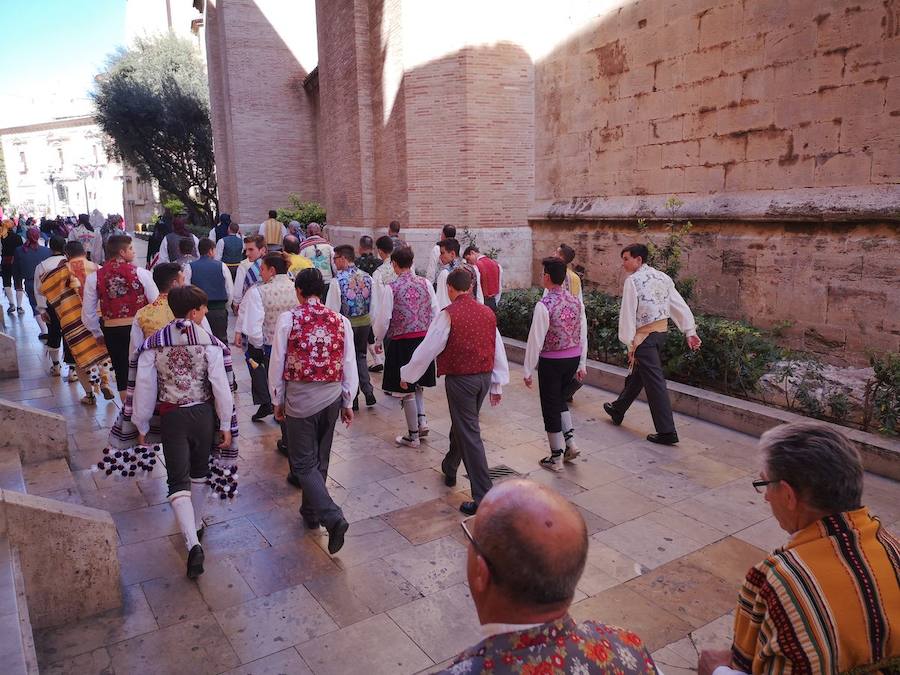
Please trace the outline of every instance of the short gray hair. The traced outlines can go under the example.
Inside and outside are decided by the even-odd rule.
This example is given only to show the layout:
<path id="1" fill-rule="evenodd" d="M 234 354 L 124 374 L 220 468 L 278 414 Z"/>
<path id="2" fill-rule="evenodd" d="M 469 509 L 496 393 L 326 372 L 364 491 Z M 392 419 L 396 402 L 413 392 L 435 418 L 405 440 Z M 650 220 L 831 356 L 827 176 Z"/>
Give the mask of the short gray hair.
<path id="1" fill-rule="evenodd" d="M 803 421 L 780 426 L 765 432 L 760 439 L 760 449 L 763 451 L 768 480 L 780 480 L 788 483 L 797 491 L 800 497 L 812 507 L 829 514 L 860 509 L 863 489 L 863 467 L 858 451 L 845 435 L 833 428 L 820 423 Z"/>

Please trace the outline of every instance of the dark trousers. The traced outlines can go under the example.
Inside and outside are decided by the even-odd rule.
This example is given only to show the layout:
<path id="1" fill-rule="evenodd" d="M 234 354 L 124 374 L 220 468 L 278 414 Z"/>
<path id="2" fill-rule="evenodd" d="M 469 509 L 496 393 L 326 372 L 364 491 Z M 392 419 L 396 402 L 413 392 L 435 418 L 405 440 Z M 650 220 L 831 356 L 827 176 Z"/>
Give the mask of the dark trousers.
<path id="1" fill-rule="evenodd" d="M 59 319 L 52 306 L 48 304 L 46 310 L 48 317 L 47 325 L 48 329 L 46 344 L 48 348 L 58 349 L 62 342 L 62 331 Z"/>
<path id="2" fill-rule="evenodd" d="M 302 493 L 300 512 L 303 518 L 310 521 L 319 521 L 327 528 L 332 528 L 343 516 L 343 512 L 332 499 L 326 487 L 326 481 L 335 426 L 340 413 L 341 397 L 338 397 L 334 402 L 314 415 L 304 418 L 297 418 L 287 415 L 285 419 L 289 460 L 291 471 L 300 482 Z"/>
<path id="3" fill-rule="evenodd" d="M 497 312 L 497 304 L 495 298 L 492 296 L 484 296 L 484 305 L 488 307 L 496 314 Z"/>
<path id="4" fill-rule="evenodd" d="M 130 332 L 131 326 L 104 327 L 102 331 L 115 375 L 118 392 L 127 390 L 128 376 Z"/>
<path id="5" fill-rule="evenodd" d="M 228 343 L 228 335 L 227 331 L 228 325 L 228 317 L 227 308 L 223 308 L 217 309 L 208 309 L 207 318 L 213 335 L 227 345 Z"/>
<path id="6" fill-rule="evenodd" d="M 493 485 L 489 475 L 484 446 L 480 432 L 479 413 L 484 400 L 490 391 L 491 373 L 468 375 L 445 375 L 445 386 L 449 410 L 451 418 L 450 447 L 442 462 L 442 470 L 446 475 L 455 476 L 461 460 L 469 477 L 473 499 L 478 504 Z"/>
<path id="7" fill-rule="evenodd" d="M 666 333 L 656 332 L 650 334 L 638 347 L 635 353 L 635 363 L 625 382 L 624 388 L 618 399 L 611 404 L 616 413 L 624 415 L 643 388 L 649 405 L 656 433 L 675 433 L 675 428 L 671 404 L 667 391 L 666 381 L 662 369 L 661 351 L 666 339 Z"/>
<path id="8" fill-rule="evenodd" d="M 541 357 L 538 362 L 537 370 L 539 395 L 545 430 L 549 433 L 562 433 L 561 413 L 569 410 L 566 401 L 566 392 L 571 381 L 575 376 L 580 360 L 579 356 L 559 359 L 549 359 Z"/>
<path id="9" fill-rule="evenodd" d="M 364 395 L 369 396 L 373 394 L 373 387 L 371 383 L 366 361 L 369 338 L 372 333 L 371 325 L 353 327 L 354 344 L 357 368 L 359 379 L 359 387 Z"/>
<path id="10" fill-rule="evenodd" d="M 251 384 L 252 402 L 257 405 L 271 404 L 271 400 L 268 385 L 268 366 L 269 356 L 264 348 L 257 348 L 248 344 L 245 354 L 248 364 L 251 380 Z M 252 367 L 249 362 L 252 359 L 257 365 L 256 369 Z"/>
<path id="11" fill-rule="evenodd" d="M 216 419 L 214 407 L 211 403 L 204 403 L 193 406 L 174 408 L 161 417 L 160 431 L 166 465 L 168 492 L 169 496 L 179 491 L 190 490 L 191 479 L 205 478 L 208 470 L 208 461 L 214 440 Z"/>

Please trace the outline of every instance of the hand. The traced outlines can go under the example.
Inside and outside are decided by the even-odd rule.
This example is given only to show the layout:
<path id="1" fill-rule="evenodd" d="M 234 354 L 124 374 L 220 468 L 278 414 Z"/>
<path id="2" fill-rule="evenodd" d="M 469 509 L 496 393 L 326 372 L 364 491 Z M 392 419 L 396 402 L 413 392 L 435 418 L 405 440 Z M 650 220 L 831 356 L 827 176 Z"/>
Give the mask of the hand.
<path id="1" fill-rule="evenodd" d="M 285 418 L 284 409 L 284 405 L 274 405 L 274 419 L 279 422 L 283 422 Z"/>
<path id="2" fill-rule="evenodd" d="M 524 383 L 527 388 L 531 389 L 533 384 L 533 380 L 532 376 L 528 376 L 523 378 Z"/>
<path id="3" fill-rule="evenodd" d="M 407 382 L 401 380 L 400 384 L 400 388 L 405 390 L 409 388 L 409 386 Z"/>
<path id="4" fill-rule="evenodd" d="M 696 351 L 700 349 L 702 342 L 698 336 L 694 335 L 687 337 L 687 343 L 689 347 L 692 351 Z"/>
<path id="5" fill-rule="evenodd" d="M 138 435 L 137 439 L 138 445 L 142 445 L 141 446 L 145 445 L 145 435 L 141 433 L 138 433 Z"/>
<path id="6" fill-rule="evenodd" d="M 49 314 L 45 311 L 40 311 L 40 316 L 45 323 L 49 323 Z"/>
<path id="7" fill-rule="evenodd" d="M 101 335 L 102 336 L 96 337 L 95 336 L 95 340 L 99 346 L 104 346 L 105 348 L 105 337 Z"/>
<path id="8" fill-rule="evenodd" d="M 490 406 L 495 407 L 500 404 L 502 398 L 502 394 L 496 394 L 490 393 Z"/>
<path id="9" fill-rule="evenodd" d="M 720 666 L 729 666 L 731 662 L 731 654 L 730 650 L 703 650 L 700 654 L 698 666 L 698 675 L 711 675 L 714 670 Z"/>
<path id="10" fill-rule="evenodd" d="M 236 332 L 234 336 L 233 346 L 237 349 L 243 350 L 243 334 Z"/>
<path id="11" fill-rule="evenodd" d="M 633 351 L 629 351 L 627 355 L 627 359 L 628 367 L 631 368 L 634 366 L 635 360 L 635 352 Z"/>
<path id="12" fill-rule="evenodd" d="M 222 436 L 222 439 L 218 446 L 221 449 L 225 449 L 229 448 L 232 442 L 232 434 L 230 430 L 225 430 L 220 432 Z"/>
<path id="13" fill-rule="evenodd" d="M 576 378 L 578 382 L 583 382 L 586 376 L 586 369 L 579 369 L 576 373 Z"/>
<path id="14" fill-rule="evenodd" d="M 348 408 L 341 408 L 341 421 L 349 428 L 351 425 L 353 418 L 353 412 L 351 408 L 347 407 Z"/>
<path id="15" fill-rule="evenodd" d="M 383 353 L 383 345 L 379 343 L 376 343 L 374 347 L 374 353 L 379 354 Z"/>

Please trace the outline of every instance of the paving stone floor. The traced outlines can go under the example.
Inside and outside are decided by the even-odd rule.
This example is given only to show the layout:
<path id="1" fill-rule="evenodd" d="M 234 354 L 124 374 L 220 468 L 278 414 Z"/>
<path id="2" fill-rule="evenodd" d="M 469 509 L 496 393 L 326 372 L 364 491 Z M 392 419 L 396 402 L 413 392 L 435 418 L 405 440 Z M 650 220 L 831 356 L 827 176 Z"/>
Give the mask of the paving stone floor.
<path id="1" fill-rule="evenodd" d="M 72 475 L 53 463 L 25 472 L 27 490 L 111 511 L 118 529 L 125 607 L 82 622 L 37 633 L 36 640 L 42 673 L 369 673 L 411 673 L 436 671 L 458 652 L 479 640 L 478 622 L 467 587 L 464 566 L 466 547 L 456 506 L 469 496 L 465 479 L 454 490 L 444 487 L 438 465 L 448 445 L 449 418 L 441 385 L 426 394 L 431 434 L 420 450 L 394 447 L 393 438 L 403 427 L 399 405 L 381 394 L 375 408 L 361 410 L 349 431 L 339 424 L 328 484 L 351 524 L 344 549 L 334 558 L 326 553 L 327 534 L 305 531 L 298 515 L 299 493 L 285 482 L 286 460 L 274 450 L 278 427 L 270 420 L 254 424 L 245 366 L 240 360 L 241 496 L 234 501 L 213 504 L 205 539 L 206 573 L 194 583 L 185 578 L 186 550 L 167 502 L 163 473 L 139 480 L 108 477 L 92 469 L 118 408 L 110 401 L 89 409 L 79 404 L 80 386 L 44 375 L 33 319 L 7 316 L 7 331 L 18 339 L 22 378 L 0 383 L 0 396 L 64 414 L 69 419 Z M 483 409 L 483 428 L 490 465 L 504 464 L 559 491 L 581 509 L 590 530 L 590 557 L 571 611 L 577 619 L 592 618 L 629 627 L 642 636 L 667 675 L 694 672 L 698 648 L 728 646 L 737 589 L 747 569 L 786 538 L 749 482 L 758 470 L 754 438 L 678 414 L 679 446 L 658 447 L 643 440 L 652 427 L 647 406 L 637 403 L 620 428 L 609 425 L 600 407 L 611 392 L 585 387 L 572 407 L 582 458 L 558 475 L 536 465 L 546 450 L 537 394 L 522 385 L 521 368 L 515 365 L 501 407 Z M 865 502 L 896 530 L 900 520 L 896 482 L 868 475 Z"/>

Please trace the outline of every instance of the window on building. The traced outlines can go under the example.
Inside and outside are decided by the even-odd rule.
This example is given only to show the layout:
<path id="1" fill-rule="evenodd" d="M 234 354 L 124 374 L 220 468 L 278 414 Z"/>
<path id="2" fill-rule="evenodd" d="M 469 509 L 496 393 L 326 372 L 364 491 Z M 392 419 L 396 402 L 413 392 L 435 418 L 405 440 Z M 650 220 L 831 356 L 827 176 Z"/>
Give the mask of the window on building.
<path id="1" fill-rule="evenodd" d="M 59 166 L 61 170 L 64 168 L 64 158 L 63 149 L 61 148 L 57 148 L 58 157 L 59 161 Z"/>
<path id="2" fill-rule="evenodd" d="M 94 163 L 97 164 L 99 163 L 98 145 L 94 145 L 93 147 Z"/>
<path id="3" fill-rule="evenodd" d="M 68 190 L 66 185 L 61 182 L 56 182 L 57 195 L 58 199 L 63 202 L 68 202 Z"/>
<path id="4" fill-rule="evenodd" d="M 28 169 L 26 157 L 24 151 L 20 151 L 19 155 L 21 167 L 20 173 L 24 174 L 28 174 Z"/>

